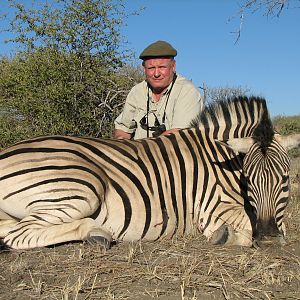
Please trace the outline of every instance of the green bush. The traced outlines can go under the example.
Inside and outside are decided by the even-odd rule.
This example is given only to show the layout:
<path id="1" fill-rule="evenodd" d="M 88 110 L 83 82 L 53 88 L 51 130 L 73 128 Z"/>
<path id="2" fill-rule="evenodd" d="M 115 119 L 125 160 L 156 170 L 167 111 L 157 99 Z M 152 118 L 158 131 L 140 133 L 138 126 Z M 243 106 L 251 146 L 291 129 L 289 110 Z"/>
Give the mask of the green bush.
<path id="1" fill-rule="evenodd" d="M 120 110 L 130 88 L 138 81 L 143 78 L 139 75 L 132 79 L 127 73 L 124 67 L 122 72 L 111 70 L 97 56 L 81 56 L 63 53 L 45 48 L 34 52 L 18 55 L 11 60 L 6 58 L 0 60 L 1 73 L 0 80 L 0 130 L 1 144 L 5 146 L 21 139 L 39 135 L 53 134 L 101 137 L 111 136 L 113 125 L 113 121 Z"/>
<path id="2" fill-rule="evenodd" d="M 139 13 L 134 11 L 129 14 L 125 9 L 124 0 L 55 0 L 57 5 L 53 6 L 46 1 L 34 1 L 34 5 L 18 0 L 8 0 L 11 8 L 10 13 L 2 12 L 6 17 L 7 31 L 11 32 L 13 37 L 10 41 L 14 42 L 19 52 L 10 58 L 4 57 L 0 59 L 1 74 L 0 79 L 0 142 L 3 147 L 22 139 L 39 135 L 54 134 L 82 135 L 95 137 L 110 136 L 113 128 L 113 121 L 121 108 L 129 89 L 141 78 L 137 68 L 126 66 L 133 54 L 125 46 L 120 30 L 128 17 Z"/>
<path id="3" fill-rule="evenodd" d="M 300 115 L 297 115 L 293 116 L 277 116 L 273 118 L 273 125 L 276 131 L 282 135 L 286 135 L 294 133 L 300 133 Z M 299 157 L 300 155 L 300 149 L 294 149 L 289 152 L 291 157 Z"/>
<path id="4" fill-rule="evenodd" d="M 273 124 L 275 128 L 280 134 L 284 134 L 299 133 L 300 131 L 300 115 L 295 115 L 297 116 L 277 116 L 273 118 Z"/>

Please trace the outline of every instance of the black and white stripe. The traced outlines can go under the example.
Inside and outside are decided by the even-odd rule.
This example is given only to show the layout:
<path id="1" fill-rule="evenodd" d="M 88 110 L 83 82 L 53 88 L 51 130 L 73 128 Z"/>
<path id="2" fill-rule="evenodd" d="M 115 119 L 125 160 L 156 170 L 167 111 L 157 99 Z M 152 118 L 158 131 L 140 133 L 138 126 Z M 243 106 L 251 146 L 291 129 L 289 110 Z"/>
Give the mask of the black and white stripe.
<path id="1" fill-rule="evenodd" d="M 102 242 L 107 246 L 110 240 L 157 240 L 163 237 L 170 237 L 176 234 L 186 234 L 197 228 L 214 243 L 223 243 L 250 246 L 252 242 L 252 235 L 263 231 L 269 222 L 273 222 L 279 234 L 283 233 L 282 220 L 288 197 L 288 159 L 285 148 L 276 140 L 269 123 L 265 101 L 257 98 L 241 98 L 209 106 L 189 128 L 170 135 L 157 138 L 130 141 L 59 136 L 40 137 L 19 143 L 0 153 L 0 236 L 8 247 L 23 249 L 49 245 L 74 240 L 89 240 Z M 237 150 L 235 145 L 241 145 L 243 138 L 252 140 L 249 151 Z M 268 142 L 261 143 L 265 138 L 263 134 L 267 134 Z M 270 130 L 262 130 L 264 123 Z"/>

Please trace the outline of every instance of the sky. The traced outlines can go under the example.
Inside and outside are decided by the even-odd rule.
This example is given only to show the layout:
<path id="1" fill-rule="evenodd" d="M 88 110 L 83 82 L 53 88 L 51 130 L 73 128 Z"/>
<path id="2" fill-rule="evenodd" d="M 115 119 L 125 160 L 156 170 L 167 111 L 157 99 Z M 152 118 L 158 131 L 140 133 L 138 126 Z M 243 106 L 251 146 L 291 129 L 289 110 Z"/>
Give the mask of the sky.
<path id="1" fill-rule="evenodd" d="M 168 41 L 179 51 L 176 60 L 178 73 L 193 81 L 196 86 L 201 87 L 206 86 L 210 88 L 237 87 L 248 90 L 251 94 L 266 98 L 271 116 L 284 115 L 300 115 L 300 1 L 292 0 L 290 6 L 281 13 L 280 17 L 268 17 L 264 15 L 264 11 L 250 12 L 244 15 L 243 26 L 240 38 L 236 44 L 237 32 L 240 25 L 238 0 L 125 0 L 125 8 L 129 11 L 145 7 L 137 16 L 131 16 L 126 22 L 128 26 L 122 27 L 122 33 L 128 42 L 128 46 L 135 52 L 136 61 L 139 65 L 138 56 L 143 49 L 151 43 L 160 40 Z M 8 55 L 13 49 L 13 45 L 5 44 L 4 40 L 9 36 L 2 34 L 0 38 L 0 54 Z M 5 24 L 0 21 L 0 30 Z"/>
<path id="2" fill-rule="evenodd" d="M 177 50 L 177 72 L 192 80 L 197 86 L 220 87 L 241 87 L 245 89 L 249 89 L 252 94 L 266 98 L 271 115 L 295 115 L 300 114 L 300 5 L 298 1 L 298 8 L 290 7 L 278 17 L 267 18 L 261 10 L 254 14 L 250 12 L 244 16 L 242 32 L 239 41 L 235 44 L 240 23 L 238 1 L 233 0 L 129 0 L 131 8 L 145 6 L 145 10 L 128 21 L 128 25 L 123 31 L 138 55 L 148 44 L 157 40 L 165 40 L 171 43 Z"/>

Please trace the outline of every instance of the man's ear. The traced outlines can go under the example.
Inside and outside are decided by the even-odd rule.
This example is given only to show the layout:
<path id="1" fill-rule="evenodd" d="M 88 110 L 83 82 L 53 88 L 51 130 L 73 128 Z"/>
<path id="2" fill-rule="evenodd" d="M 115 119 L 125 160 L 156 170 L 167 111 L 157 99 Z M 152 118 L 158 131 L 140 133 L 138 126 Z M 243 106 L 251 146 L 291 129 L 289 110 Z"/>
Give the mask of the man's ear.
<path id="1" fill-rule="evenodd" d="M 287 151 L 298 147 L 300 146 L 300 134 L 296 134 L 284 135 L 275 134 L 275 138 Z"/>
<path id="2" fill-rule="evenodd" d="M 246 138 L 233 138 L 226 141 L 215 140 L 216 142 L 222 145 L 231 149 L 236 152 L 243 153 L 247 153 L 252 145 L 256 142 L 255 141 L 253 138 L 249 137 L 244 137 Z"/>
<path id="3" fill-rule="evenodd" d="M 176 61 L 174 58 L 173 65 L 173 71 L 175 75 L 176 72 Z"/>

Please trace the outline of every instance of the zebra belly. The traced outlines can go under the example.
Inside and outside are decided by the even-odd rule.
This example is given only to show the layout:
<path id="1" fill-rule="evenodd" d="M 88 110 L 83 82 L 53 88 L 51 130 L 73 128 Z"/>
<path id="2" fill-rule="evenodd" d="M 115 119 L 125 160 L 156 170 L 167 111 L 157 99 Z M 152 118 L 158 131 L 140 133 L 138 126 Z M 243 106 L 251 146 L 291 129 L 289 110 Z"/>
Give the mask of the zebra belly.
<path id="1" fill-rule="evenodd" d="M 167 222 L 167 227 L 163 217 L 159 202 L 156 196 L 150 198 L 151 205 L 151 209 L 147 211 L 143 199 L 132 191 L 127 194 L 130 200 L 130 209 L 125 202 L 113 190 L 109 190 L 105 198 L 105 200 L 101 208 L 101 212 L 96 221 L 103 230 L 110 233 L 114 240 L 132 241 L 143 240 L 153 241 L 159 239 L 162 234 L 162 228 L 166 227 L 163 232 L 163 236 L 171 236 L 176 229 L 176 222 L 170 213 L 168 217 Z"/>

